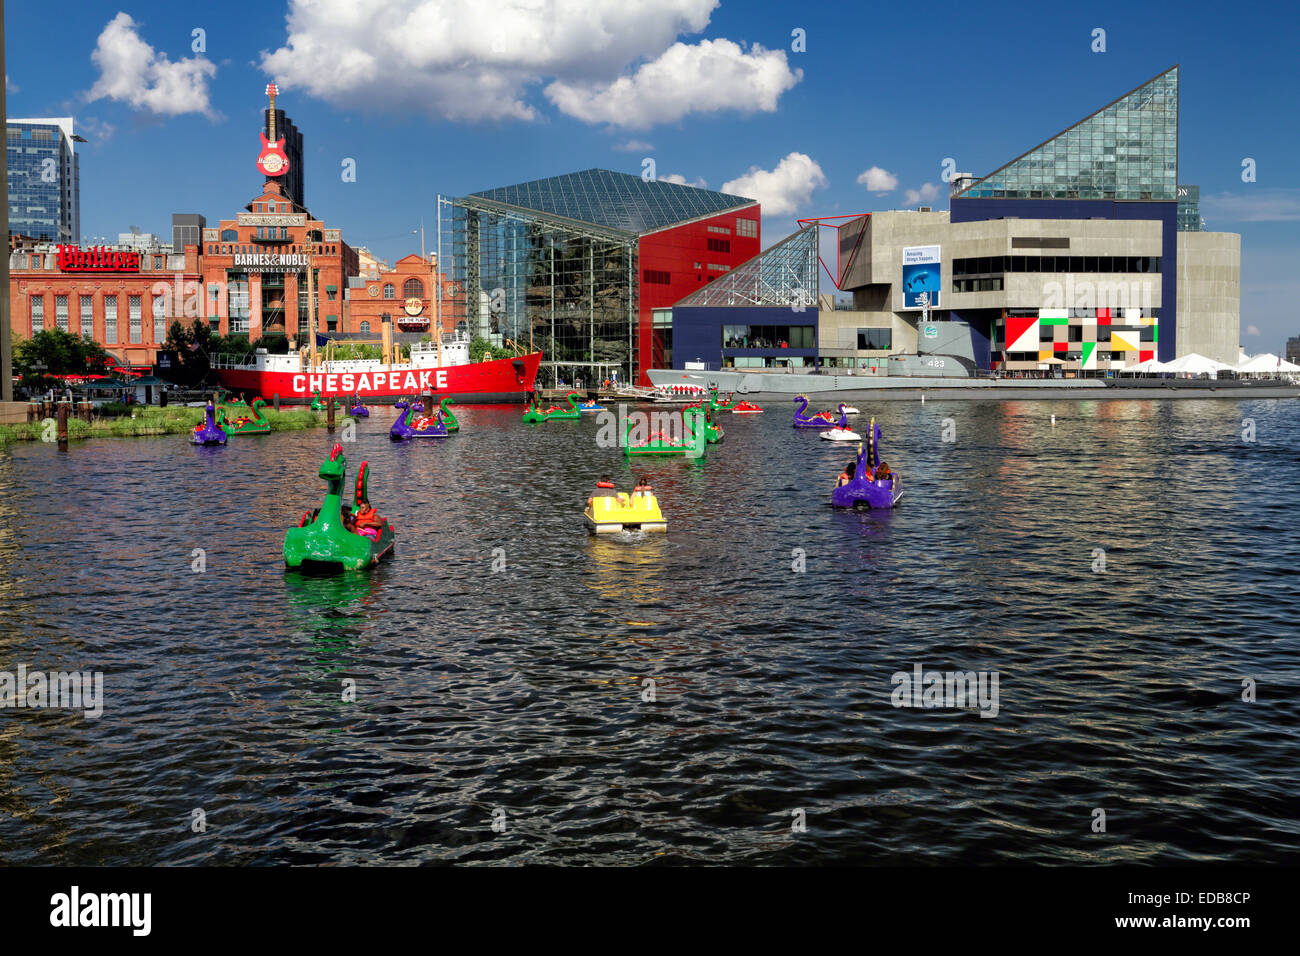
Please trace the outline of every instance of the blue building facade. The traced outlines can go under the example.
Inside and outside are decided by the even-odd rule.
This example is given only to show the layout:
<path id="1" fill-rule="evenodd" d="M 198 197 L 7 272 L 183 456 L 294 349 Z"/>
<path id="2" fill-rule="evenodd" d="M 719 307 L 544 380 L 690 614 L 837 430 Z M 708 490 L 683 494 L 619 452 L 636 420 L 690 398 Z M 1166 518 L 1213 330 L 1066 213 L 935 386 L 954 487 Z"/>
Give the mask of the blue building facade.
<path id="1" fill-rule="evenodd" d="M 80 140 L 73 131 L 72 117 L 43 119 L 10 119 L 7 123 L 7 151 L 9 222 L 10 232 L 59 243 L 77 244 L 80 237 L 79 199 L 79 165 L 74 143 Z"/>
<path id="2" fill-rule="evenodd" d="M 672 368 L 685 369 L 690 362 L 694 368 L 701 363 L 708 369 L 810 368 L 815 365 L 818 352 L 817 338 L 819 314 L 817 307 L 807 307 L 797 313 L 784 306 L 736 306 L 730 307 L 678 305 L 672 309 Z"/>

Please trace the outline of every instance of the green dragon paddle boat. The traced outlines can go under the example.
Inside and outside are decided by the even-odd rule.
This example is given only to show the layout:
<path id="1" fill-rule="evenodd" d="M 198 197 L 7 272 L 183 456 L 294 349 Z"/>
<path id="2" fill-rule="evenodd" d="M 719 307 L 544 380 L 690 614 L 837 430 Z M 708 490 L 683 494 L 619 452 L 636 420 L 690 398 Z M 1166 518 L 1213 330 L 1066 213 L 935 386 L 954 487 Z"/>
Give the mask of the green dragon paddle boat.
<path id="1" fill-rule="evenodd" d="M 455 403 L 449 398 L 445 397 L 440 401 L 440 406 L 442 421 L 444 425 L 449 432 L 454 432 L 459 430 L 459 423 L 457 419 L 451 411 L 448 406 Z"/>
<path id="2" fill-rule="evenodd" d="M 569 406 L 567 410 L 560 406 L 553 407 L 544 413 L 546 421 L 559 420 L 579 420 L 582 416 L 578 403 L 579 396 L 578 392 L 569 392 L 565 398 Z"/>
<path id="3" fill-rule="evenodd" d="M 326 410 L 326 404 L 321 399 L 319 389 L 313 391 L 313 400 L 310 404 L 310 409 L 313 411 L 322 411 Z"/>
<path id="4" fill-rule="evenodd" d="M 633 422 L 628 420 L 624 441 L 625 455 L 629 458 L 668 456 L 688 458 L 698 458 L 703 456 L 708 443 L 708 431 L 707 416 L 703 409 L 697 406 L 685 408 L 682 413 L 683 435 L 679 440 L 661 431 L 650 435 L 642 442 L 634 442 L 632 438 Z"/>
<path id="5" fill-rule="evenodd" d="M 303 514 L 298 526 L 286 531 L 283 548 L 286 569 L 320 573 L 329 573 L 370 568 L 392 553 L 395 542 L 394 530 L 386 519 L 378 515 L 368 501 L 368 462 L 363 461 L 359 469 L 353 493 L 353 507 L 343 505 L 347 463 L 341 444 L 336 443 L 320 468 L 319 476 L 327 482 L 327 491 L 319 510 Z"/>
<path id="6" fill-rule="evenodd" d="M 271 429 L 270 423 L 264 416 L 262 411 L 266 404 L 262 398 L 254 399 L 251 410 L 252 416 L 242 416 L 225 424 L 225 430 L 231 435 L 263 434 L 270 433 Z"/>
<path id="7" fill-rule="evenodd" d="M 540 407 L 540 398 L 535 394 L 531 404 L 526 404 L 523 415 L 523 421 L 526 423 L 537 423 L 545 421 L 544 414 Z"/>

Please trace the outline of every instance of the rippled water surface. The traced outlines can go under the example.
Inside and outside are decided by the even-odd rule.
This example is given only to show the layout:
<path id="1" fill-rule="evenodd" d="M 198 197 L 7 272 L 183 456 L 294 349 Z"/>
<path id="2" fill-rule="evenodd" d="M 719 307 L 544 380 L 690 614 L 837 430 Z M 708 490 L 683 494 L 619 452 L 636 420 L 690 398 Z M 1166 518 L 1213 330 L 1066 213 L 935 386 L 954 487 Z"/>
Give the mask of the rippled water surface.
<path id="1" fill-rule="evenodd" d="M 667 536 L 588 536 L 580 509 L 602 471 L 627 488 L 631 475 L 618 452 L 597 447 L 595 420 L 523 426 L 517 406 L 461 409 L 462 432 L 439 445 L 392 446 L 383 413 L 359 426 L 349 463 L 371 460 L 371 497 L 398 529 L 396 558 L 373 573 L 318 580 L 286 576 L 279 553 L 284 529 L 322 497 L 316 471 L 332 440 L 323 430 L 231 439 L 228 448 L 192 449 L 182 436 L 0 448 L 0 669 L 102 670 L 106 701 L 101 719 L 61 710 L 0 710 L 0 862 L 97 864 L 526 862 L 899 863 L 1276 861 L 1300 859 L 1297 492 L 1300 488 L 1300 404 L 1283 401 L 881 403 L 886 457 L 903 477 L 905 496 L 894 513 L 838 513 L 827 506 L 831 481 L 851 452 L 792 429 L 785 402 L 761 416 L 723 416 L 727 438 L 700 462 L 644 462 L 670 524 Z M 894 708 L 891 675 L 925 669 L 999 672 L 999 711 Z M 1254 419 L 1256 441 L 1242 441 L 1243 419 Z"/>

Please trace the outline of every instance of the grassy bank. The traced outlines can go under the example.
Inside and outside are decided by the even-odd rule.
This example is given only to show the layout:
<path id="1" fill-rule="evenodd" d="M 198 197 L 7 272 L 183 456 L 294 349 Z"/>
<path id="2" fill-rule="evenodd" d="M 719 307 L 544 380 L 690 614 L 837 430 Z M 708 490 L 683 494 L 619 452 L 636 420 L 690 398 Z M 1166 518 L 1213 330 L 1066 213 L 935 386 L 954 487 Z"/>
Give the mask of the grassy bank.
<path id="1" fill-rule="evenodd" d="M 166 408 L 140 407 L 130 416 L 96 418 L 90 423 L 71 417 L 68 423 L 69 438 L 74 440 L 97 437 L 124 437 L 186 434 L 204 419 L 204 409 L 171 406 Z M 273 432 L 307 429 L 325 425 L 326 415 L 305 408 L 279 411 L 264 408 L 264 416 L 270 423 Z M 18 441 L 38 441 L 43 439 L 46 427 L 40 422 L 0 425 L 0 444 Z M 344 416 L 340 415 L 337 421 L 341 423 Z"/>

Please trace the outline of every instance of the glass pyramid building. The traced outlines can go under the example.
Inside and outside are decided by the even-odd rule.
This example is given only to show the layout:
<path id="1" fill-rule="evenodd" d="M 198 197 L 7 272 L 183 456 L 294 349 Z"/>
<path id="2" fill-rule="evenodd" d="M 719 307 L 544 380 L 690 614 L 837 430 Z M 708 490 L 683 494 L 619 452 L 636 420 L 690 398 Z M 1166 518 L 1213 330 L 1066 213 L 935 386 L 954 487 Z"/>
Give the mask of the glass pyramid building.
<path id="1" fill-rule="evenodd" d="M 752 199 L 664 181 L 645 181 L 640 176 L 600 169 L 582 171 L 474 193 L 472 197 L 635 235 L 754 203 Z"/>
<path id="2" fill-rule="evenodd" d="M 817 303 L 819 251 L 817 226 L 811 224 L 748 260 L 702 288 L 676 303 L 673 307 L 706 306 L 813 306 Z"/>
<path id="3" fill-rule="evenodd" d="M 1177 200 L 1179 97 L 1179 69 L 1176 65 L 954 195 L 954 198 L 1091 199 L 1169 201 Z"/>

